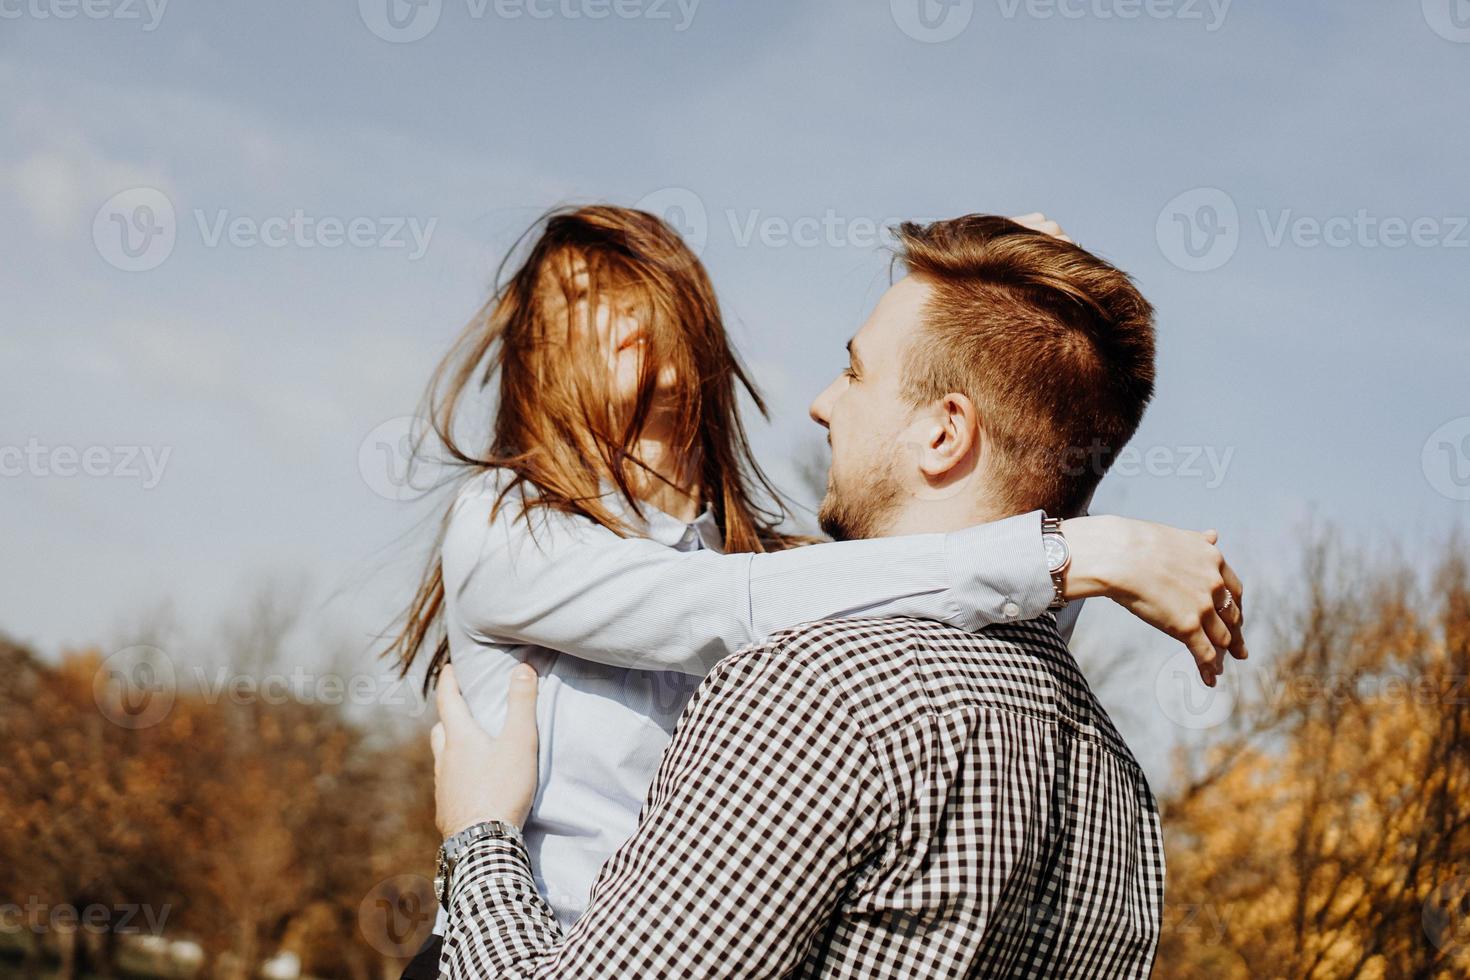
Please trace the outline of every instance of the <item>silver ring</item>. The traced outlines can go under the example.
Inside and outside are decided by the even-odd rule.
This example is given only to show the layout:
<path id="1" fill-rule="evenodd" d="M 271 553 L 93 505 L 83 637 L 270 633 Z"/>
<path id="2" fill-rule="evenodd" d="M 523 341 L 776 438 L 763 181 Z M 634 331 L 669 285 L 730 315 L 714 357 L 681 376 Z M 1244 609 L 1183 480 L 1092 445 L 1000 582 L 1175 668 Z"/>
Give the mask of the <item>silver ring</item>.
<path id="1" fill-rule="evenodd" d="M 1234 603 L 1234 597 L 1231 591 L 1227 587 L 1225 590 L 1225 598 L 1222 604 L 1218 607 L 1218 611 L 1222 613 L 1229 609 Z"/>

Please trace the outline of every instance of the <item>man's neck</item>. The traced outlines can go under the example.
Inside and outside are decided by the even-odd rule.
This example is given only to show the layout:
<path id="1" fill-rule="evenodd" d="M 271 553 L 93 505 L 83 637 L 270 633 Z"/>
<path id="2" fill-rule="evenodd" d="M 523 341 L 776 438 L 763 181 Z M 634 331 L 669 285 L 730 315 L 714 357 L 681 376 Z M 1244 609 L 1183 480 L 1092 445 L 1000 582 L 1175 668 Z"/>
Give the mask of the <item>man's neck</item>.
<path id="1" fill-rule="evenodd" d="M 987 504 L 983 497 L 977 502 L 968 492 L 941 499 L 915 499 L 896 513 L 881 534 L 886 537 L 913 534 L 950 532 L 1012 516 L 1012 512 Z"/>

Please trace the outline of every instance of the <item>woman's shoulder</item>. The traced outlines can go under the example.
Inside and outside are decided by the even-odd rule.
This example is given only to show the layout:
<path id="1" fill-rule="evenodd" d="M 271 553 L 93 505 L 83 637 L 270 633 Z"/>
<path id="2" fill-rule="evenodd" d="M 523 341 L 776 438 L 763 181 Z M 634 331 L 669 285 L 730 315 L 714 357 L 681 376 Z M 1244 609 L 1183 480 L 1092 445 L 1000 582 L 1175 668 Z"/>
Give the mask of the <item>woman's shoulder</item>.
<path id="1" fill-rule="evenodd" d="M 446 544 L 469 541 L 482 545 L 489 539 L 503 544 L 518 545 L 524 540 L 539 540 L 548 534 L 577 536 L 594 523 L 590 519 L 546 506 L 534 506 L 541 493 L 536 485 L 509 468 L 492 468 L 471 476 L 459 490 L 451 507 L 446 532 Z"/>
<path id="2" fill-rule="evenodd" d="M 450 525 L 471 522 L 479 526 L 510 520 L 520 520 L 526 510 L 526 505 L 538 495 L 535 485 L 524 479 L 518 479 L 516 471 L 503 467 L 493 467 L 468 477 L 459 489 L 451 506 Z"/>

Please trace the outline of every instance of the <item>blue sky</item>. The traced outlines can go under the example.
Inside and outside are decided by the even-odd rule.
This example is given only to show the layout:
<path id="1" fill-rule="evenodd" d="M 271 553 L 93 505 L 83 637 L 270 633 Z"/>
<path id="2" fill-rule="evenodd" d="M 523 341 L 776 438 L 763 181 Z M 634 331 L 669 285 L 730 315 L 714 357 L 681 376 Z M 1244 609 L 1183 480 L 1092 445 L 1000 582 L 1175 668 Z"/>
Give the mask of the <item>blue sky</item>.
<path id="1" fill-rule="evenodd" d="M 755 432 L 760 455 L 784 482 L 817 436 L 804 411 L 885 283 L 886 262 L 872 228 L 892 219 L 1045 209 L 1080 241 L 1133 273 L 1160 310 L 1160 385 L 1131 471 L 1106 480 L 1096 509 L 1221 530 L 1228 554 L 1261 594 L 1291 577 L 1305 520 L 1331 520 L 1363 539 L 1431 543 L 1467 516 L 1470 476 L 1470 131 L 1463 122 L 1470 52 L 1470 4 L 1460 0 L 1359 3 L 1162 0 L 923 0 L 860 0 L 758 4 L 713 0 L 391 0 L 417 41 L 392 40 L 383 0 L 320 3 L 0 0 L 0 289 L 1 629 L 53 651 L 67 644 L 122 642 L 139 610 L 169 599 L 183 619 L 207 624 L 262 578 L 304 576 L 321 602 L 314 611 L 361 644 L 388 620 L 423 547 L 428 501 L 406 504 L 372 475 L 372 433 L 412 413 L 431 367 L 482 297 L 503 248 L 544 207 L 564 201 L 679 202 L 720 291 L 734 339 L 770 395 L 777 421 Z M 119 252 L 124 226 L 160 228 L 159 197 L 173 210 L 170 251 Z M 1089 612 L 1097 636 L 1129 628 L 1106 612 Z"/>

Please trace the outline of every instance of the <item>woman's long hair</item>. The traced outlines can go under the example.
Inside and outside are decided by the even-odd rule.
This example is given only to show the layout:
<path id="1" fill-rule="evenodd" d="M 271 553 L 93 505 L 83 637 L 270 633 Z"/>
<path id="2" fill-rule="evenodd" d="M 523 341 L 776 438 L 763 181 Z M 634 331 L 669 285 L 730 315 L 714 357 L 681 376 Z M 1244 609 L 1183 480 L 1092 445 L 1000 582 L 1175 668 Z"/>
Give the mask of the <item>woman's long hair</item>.
<path id="1" fill-rule="evenodd" d="M 723 531 L 727 552 L 759 552 L 802 541 L 777 530 L 787 513 L 781 497 L 754 460 L 737 407 L 737 383 L 766 417 L 766 405 L 731 348 L 707 271 L 674 230 L 658 217 L 641 211 L 604 205 L 553 210 L 532 226 L 501 263 L 496 289 L 435 371 L 425 397 L 426 414 L 450 461 L 477 474 L 496 467 L 510 472 L 492 509 L 492 521 L 513 490 L 523 488 L 523 520 L 537 507 L 582 516 L 625 536 L 635 532 L 604 503 L 605 484 L 611 483 L 637 514 L 643 514 L 632 481 L 661 479 L 636 457 L 637 442 L 657 402 L 672 454 L 673 472 L 688 473 Z M 445 597 L 440 551 L 450 514 L 445 512 L 435 549 L 386 655 L 404 676 L 427 647 L 432 650 L 424 687 L 428 691 L 449 655 L 442 621 Z M 646 336 L 633 403 L 620 405 L 612 390 L 606 348 L 576 324 L 578 309 L 589 311 L 594 321 L 601 302 L 635 315 Z M 458 440 L 456 422 L 472 389 L 497 388 L 493 428 L 481 451 Z M 658 374 L 666 365 L 674 368 L 673 386 L 658 387 Z M 519 253 L 525 257 L 506 275 Z"/>

